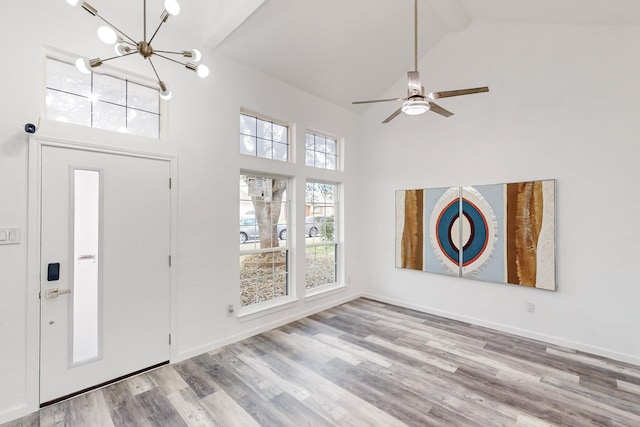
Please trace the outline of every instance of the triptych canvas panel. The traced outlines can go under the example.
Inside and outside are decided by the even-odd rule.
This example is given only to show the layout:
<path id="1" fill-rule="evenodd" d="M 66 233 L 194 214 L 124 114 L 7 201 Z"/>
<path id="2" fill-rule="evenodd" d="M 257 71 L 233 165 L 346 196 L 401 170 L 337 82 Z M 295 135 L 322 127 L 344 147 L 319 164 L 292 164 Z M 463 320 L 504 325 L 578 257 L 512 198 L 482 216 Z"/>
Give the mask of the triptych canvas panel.
<path id="1" fill-rule="evenodd" d="M 402 190 L 396 192 L 396 267 L 450 275 L 485 281 L 507 283 L 550 290 L 556 290 L 555 275 L 555 180 L 539 181 L 476 186 Z"/>

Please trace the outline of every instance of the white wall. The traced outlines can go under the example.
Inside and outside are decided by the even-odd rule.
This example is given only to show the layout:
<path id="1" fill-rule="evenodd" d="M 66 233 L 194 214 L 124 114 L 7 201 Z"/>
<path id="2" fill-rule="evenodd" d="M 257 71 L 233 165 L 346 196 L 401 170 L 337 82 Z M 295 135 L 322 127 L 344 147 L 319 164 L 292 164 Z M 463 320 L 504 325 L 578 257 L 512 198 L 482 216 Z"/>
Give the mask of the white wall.
<path id="1" fill-rule="evenodd" d="M 174 361 L 286 322 L 359 295 L 359 259 L 352 253 L 358 234 L 359 221 L 355 209 L 359 206 L 358 175 L 358 116 L 308 95 L 258 73 L 208 54 L 204 60 L 212 70 L 209 79 L 201 80 L 181 67 L 161 60 L 155 61 L 161 76 L 171 86 L 174 96 L 169 105 L 169 139 L 161 142 L 43 122 L 36 136 L 48 136 L 178 155 L 178 200 L 177 273 L 178 293 L 174 297 L 176 328 L 174 332 Z M 297 142 L 304 148 L 304 130 L 310 128 L 345 138 L 345 155 L 349 162 L 348 170 L 338 175 L 345 188 L 346 257 L 345 276 L 354 278 L 351 286 L 322 298 L 300 300 L 283 310 L 258 319 L 242 321 L 226 315 L 227 303 L 238 303 L 238 178 L 241 167 L 267 168 L 301 178 L 333 178 L 325 173 L 308 170 L 299 161 L 304 158 L 301 148 L 296 151 L 297 164 L 283 166 L 277 170 L 263 162 L 249 162 L 238 154 L 239 113 L 241 106 L 295 125 Z M 26 232 L 28 204 L 28 139 L 22 129 L 26 122 L 38 122 L 43 100 L 43 47 L 47 46 L 86 56 L 111 56 L 109 48 L 101 44 L 94 34 L 99 22 L 78 7 L 72 10 L 63 0 L 47 1 L 28 0 L 9 4 L 0 31 L 3 49 L 8 55 L 2 65 L 0 139 L 0 227 L 18 227 Z M 27 244 L 0 247 L 0 423 L 22 415 L 33 408 L 32 397 L 26 393 L 37 374 L 38 366 L 25 359 L 38 350 L 27 339 Z M 172 32 L 172 21 L 168 22 L 157 40 L 171 41 L 165 46 L 198 47 L 195 35 Z M 129 58 L 116 63 L 143 76 L 152 76 L 151 69 L 138 58 Z M 139 32 L 140 22 L 126 22 L 126 16 L 108 15 L 115 24 Z M 302 268 L 296 269 L 297 297 L 303 297 Z M 297 239 L 296 246 L 303 247 L 303 240 Z"/>
<path id="2" fill-rule="evenodd" d="M 422 82 L 428 91 L 442 90 L 489 85 L 491 93 L 442 100 L 438 103 L 457 114 L 447 119 L 432 113 L 414 118 L 402 116 L 387 125 L 378 124 L 395 108 L 390 105 L 374 106 L 363 118 L 363 195 L 370 209 L 362 225 L 377 232 L 364 236 L 368 254 L 368 293 L 376 298 L 629 361 L 640 364 L 640 318 L 637 305 L 640 298 L 638 280 L 640 193 L 639 143 L 640 89 L 636 76 L 640 75 L 639 27 L 535 25 L 514 25 L 477 23 L 460 33 L 448 36 L 421 61 Z M 557 179 L 557 292 L 466 280 L 394 268 L 394 190 L 403 189 L 513 182 L 540 179 Z M 402 79 L 387 96 L 402 94 L 407 84 Z M 525 311 L 529 301 L 537 306 L 534 315 Z"/>
<path id="3" fill-rule="evenodd" d="M 178 293 L 175 297 L 177 327 L 176 360 L 233 340 L 357 295 L 365 282 L 371 296 L 640 363 L 640 317 L 635 306 L 640 297 L 635 265 L 640 228 L 634 221 L 640 214 L 637 121 L 639 114 L 640 32 L 637 28 L 475 24 L 463 32 L 446 38 L 422 61 L 423 81 L 428 90 L 490 85 L 491 93 L 441 101 L 457 114 L 448 120 L 432 114 L 416 118 L 399 117 L 387 126 L 378 124 L 394 109 L 390 105 L 377 105 L 361 118 L 251 70 L 209 55 L 206 60 L 213 73 L 206 81 L 199 80 L 180 67 L 162 63 L 161 73 L 174 92 L 169 111 L 170 138 L 164 143 L 43 123 L 39 134 L 174 154 L 179 156 Z M 259 161 L 251 162 L 237 154 L 238 112 L 241 106 L 294 124 L 300 142 L 307 127 L 345 137 L 348 170 L 343 174 L 346 196 L 346 276 L 353 278 L 348 290 L 319 300 L 303 301 L 267 317 L 241 322 L 225 313 L 227 303 L 237 300 L 237 252 L 237 222 L 238 176 L 240 168 L 272 168 Z M 557 225 L 558 293 L 446 277 L 394 269 L 394 193 L 396 189 L 506 182 L 557 178 Z M 0 138 L 0 225 L 27 229 L 28 165 L 27 139 L 22 129 L 25 122 L 37 122 L 42 104 L 42 47 L 46 45 L 91 57 L 99 44 L 93 33 L 98 23 L 78 8 L 71 10 L 63 0 L 45 2 L 28 0 L 9 4 L 0 31 L 4 51 L 10 53 L 2 68 Z M 22 415 L 27 409 L 27 375 L 34 376 L 34 365 L 26 363 L 27 346 L 27 248 L 24 244 L 0 247 L 0 422 Z M 300 151 L 296 152 L 297 164 L 284 166 L 280 172 L 301 177 L 329 178 L 326 174 L 311 175 L 300 163 Z M 126 66 L 147 77 L 151 71 L 132 60 Z M 404 79 L 388 95 L 404 94 Z M 536 314 L 525 313 L 528 301 L 536 304 Z M 178 37 L 167 24 L 165 40 Z M 194 41 L 186 34 L 184 47 L 191 47 Z M 109 55 L 101 46 L 98 55 Z"/>

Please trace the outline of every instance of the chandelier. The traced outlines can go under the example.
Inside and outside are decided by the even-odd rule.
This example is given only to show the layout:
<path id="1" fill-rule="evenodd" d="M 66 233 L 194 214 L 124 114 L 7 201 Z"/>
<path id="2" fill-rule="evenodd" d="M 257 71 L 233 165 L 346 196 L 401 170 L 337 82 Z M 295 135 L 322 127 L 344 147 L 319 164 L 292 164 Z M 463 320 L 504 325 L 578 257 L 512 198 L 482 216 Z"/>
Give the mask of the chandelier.
<path id="1" fill-rule="evenodd" d="M 114 45 L 116 56 L 104 59 L 98 58 L 91 59 L 79 58 L 75 63 L 79 71 L 88 74 L 95 68 L 108 61 L 136 54 L 140 55 L 149 62 L 157 79 L 161 98 L 167 100 L 171 98 L 171 92 L 159 76 L 151 58 L 159 57 L 184 66 L 189 70 L 196 72 L 199 77 L 204 78 L 210 74 L 207 66 L 203 64 L 196 64 L 189 62 L 182 62 L 166 55 L 178 55 L 185 58 L 190 58 L 194 62 L 199 62 L 202 54 L 196 49 L 185 51 L 169 51 L 153 49 L 152 43 L 159 30 L 169 17 L 178 15 L 180 11 L 180 6 L 176 0 L 164 0 L 164 10 L 160 18 L 160 22 L 151 37 L 147 38 L 147 25 L 146 0 L 143 0 L 143 41 L 137 41 L 112 24 L 100 15 L 97 10 L 86 2 L 82 2 L 82 8 L 90 14 L 102 20 L 108 26 L 102 26 L 97 29 L 98 36 L 104 43 Z M 66 0 L 69 5 L 74 6 L 78 5 L 78 0 Z"/>

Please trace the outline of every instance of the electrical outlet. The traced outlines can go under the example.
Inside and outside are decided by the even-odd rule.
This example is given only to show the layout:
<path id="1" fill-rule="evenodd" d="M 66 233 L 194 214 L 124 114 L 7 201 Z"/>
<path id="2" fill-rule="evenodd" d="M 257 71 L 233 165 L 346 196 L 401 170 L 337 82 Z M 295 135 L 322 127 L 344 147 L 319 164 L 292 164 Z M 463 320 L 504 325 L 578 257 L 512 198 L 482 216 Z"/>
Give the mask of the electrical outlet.
<path id="1" fill-rule="evenodd" d="M 228 314 L 229 315 L 233 315 L 234 311 L 235 311 L 234 306 L 233 304 L 229 304 L 227 308 Z"/>
<path id="2" fill-rule="evenodd" d="M 536 312 L 535 311 L 535 304 L 533 303 L 528 303 L 527 306 L 527 312 L 532 313 Z"/>

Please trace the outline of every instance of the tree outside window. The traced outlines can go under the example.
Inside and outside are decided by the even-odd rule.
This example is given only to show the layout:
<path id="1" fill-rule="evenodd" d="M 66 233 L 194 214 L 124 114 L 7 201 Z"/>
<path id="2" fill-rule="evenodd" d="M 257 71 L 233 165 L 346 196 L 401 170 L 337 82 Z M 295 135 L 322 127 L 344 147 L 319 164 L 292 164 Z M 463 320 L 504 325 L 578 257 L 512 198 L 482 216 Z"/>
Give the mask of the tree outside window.
<path id="1" fill-rule="evenodd" d="M 241 307 L 273 300 L 289 294 L 289 276 L 287 234 L 287 207 L 286 194 L 288 178 L 250 175 L 241 175 L 239 183 L 240 195 L 240 219 L 239 223 L 240 241 L 240 285 Z"/>

